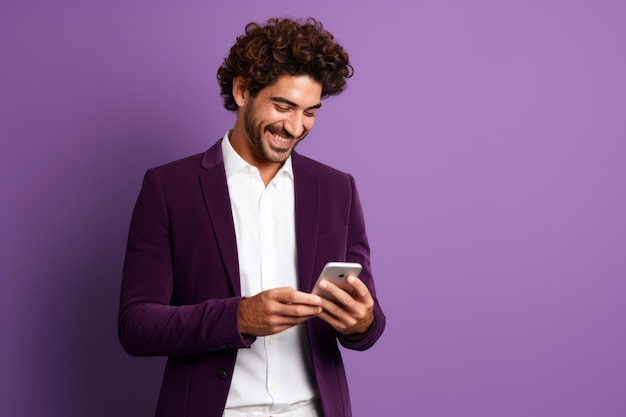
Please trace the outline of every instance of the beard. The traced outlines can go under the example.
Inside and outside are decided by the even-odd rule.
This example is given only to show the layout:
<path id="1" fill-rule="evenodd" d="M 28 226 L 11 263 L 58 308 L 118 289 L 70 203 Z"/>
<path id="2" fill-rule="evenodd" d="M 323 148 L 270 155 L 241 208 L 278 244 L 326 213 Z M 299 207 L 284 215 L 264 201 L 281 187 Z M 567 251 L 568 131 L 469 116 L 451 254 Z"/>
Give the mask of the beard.
<path id="1" fill-rule="evenodd" d="M 244 123 L 246 134 L 248 135 L 251 145 L 262 158 L 269 162 L 276 163 L 284 163 L 288 158 L 295 147 L 308 133 L 307 129 L 300 136 L 296 138 L 284 129 L 279 122 L 274 125 L 263 127 L 261 122 L 254 117 L 253 105 L 250 105 L 245 108 L 244 115 Z M 293 140 L 293 145 L 287 148 L 276 147 L 269 143 L 263 143 L 263 135 L 266 131 L 272 134 L 278 135 Z"/>

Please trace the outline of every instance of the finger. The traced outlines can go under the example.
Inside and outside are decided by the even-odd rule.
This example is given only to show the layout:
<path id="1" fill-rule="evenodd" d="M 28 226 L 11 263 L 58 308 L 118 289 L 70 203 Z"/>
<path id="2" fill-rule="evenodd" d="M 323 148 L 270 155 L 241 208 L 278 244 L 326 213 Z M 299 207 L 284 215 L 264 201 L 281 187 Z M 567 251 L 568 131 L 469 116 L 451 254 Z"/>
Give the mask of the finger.
<path id="1" fill-rule="evenodd" d="M 329 302 L 332 306 L 328 308 L 324 308 L 318 317 L 325 321 L 337 330 L 343 333 L 345 332 L 349 323 L 354 323 L 354 319 L 350 313 L 341 307 L 331 302 Z"/>
<path id="2" fill-rule="evenodd" d="M 344 334 L 349 332 L 350 325 L 356 322 L 348 316 L 342 317 L 338 317 L 332 314 L 326 310 L 325 310 L 318 316 L 323 320 L 330 325 L 339 332 Z"/>
<path id="3" fill-rule="evenodd" d="M 347 292 L 343 289 L 331 282 L 323 279 L 320 283 L 320 288 L 325 291 L 331 295 L 342 305 L 347 306 L 351 304 L 354 300 L 352 294 Z"/>
<path id="4" fill-rule="evenodd" d="M 273 314 L 290 318 L 294 318 L 299 320 L 302 318 L 307 319 L 317 315 L 321 312 L 321 298 L 318 296 L 294 290 L 294 289 L 286 287 L 267 291 L 272 292 L 272 298 L 273 302 L 265 304 L 269 314 Z"/>
<path id="5" fill-rule="evenodd" d="M 317 295 L 299 291 L 289 287 L 284 287 L 269 291 L 276 291 L 276 301 L 280 302 L 284 304 L 297 304 L 313 306 L 320 306 L 322 301 L 321 298 Z"/>
<path id="6" fill-rule="evenodd" d="M 343 328 L 342 320 L 337 317 L 329 311 L 325 309 L 317 316 L 329 324 L 334 328 L 341 331 L 342 326 Z"/>
<path id="7" fill-rule="evenodd" d="M 320 284 L 321 287 L 327 287 L 323 290 L 336 297 L 337 302 L 330 300 L 324 300 L 322 307 L 325 313 L 328 313 L 340 322 L 347 328 L 351 328 L 356 325 L 360 320 L 369 320 L 369 316 L 373 315 L 372 310 L 374 303 L 373 299 L 364 284 L 360 282 L 365 288 L 364 296 L 360 297 L 358 294 L 352 295 L 330 282 L 325 285 Z M 355 293 L 358 291 L 355 289 Z"/>
<path id="8" fill-rule="evenodd" d="M 363 298 L 371 297 L 371 293 L 365 284 L 358 277 L 350 275 L 347 279 L 347 281 L 355 290 L 353 294 L 357 295 L 358 297 Z"/>
<path id="9" fill-rule="evenodd" d="M 342 334 L 357 334 L 365 332 L 370 326 L 374 319 L 373 312 L 371 311 L 364 311 L 365 314 L 361 314 L 355 315 L 351 314 L 345 310 L 339 309 L 324 309 L 318 317 L 325 321 Z"/>
<path id="10" fill-rule="evenodd" d="M 305 320 L 316 316 L 322 312 L 322 307 L 317 305 L 297 304 L 282 304 L 279 314 L 283 316 L 300 320 L 301 319 Z"/>

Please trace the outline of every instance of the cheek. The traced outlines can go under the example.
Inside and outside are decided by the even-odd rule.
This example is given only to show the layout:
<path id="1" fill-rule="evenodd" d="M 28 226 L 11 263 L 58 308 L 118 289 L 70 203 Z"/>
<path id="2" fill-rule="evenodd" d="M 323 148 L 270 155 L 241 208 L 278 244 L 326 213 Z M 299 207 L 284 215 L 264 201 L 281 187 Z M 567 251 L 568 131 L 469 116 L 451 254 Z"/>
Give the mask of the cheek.
<path id="1" fill-rule="evenodd" d="M 264 120 L 266 125 L 277 125 L 282 124 L 284 123 L 286 119 L 284 114 L 274 111 L 270 112 L 268 112 L 264 114 Z"/>

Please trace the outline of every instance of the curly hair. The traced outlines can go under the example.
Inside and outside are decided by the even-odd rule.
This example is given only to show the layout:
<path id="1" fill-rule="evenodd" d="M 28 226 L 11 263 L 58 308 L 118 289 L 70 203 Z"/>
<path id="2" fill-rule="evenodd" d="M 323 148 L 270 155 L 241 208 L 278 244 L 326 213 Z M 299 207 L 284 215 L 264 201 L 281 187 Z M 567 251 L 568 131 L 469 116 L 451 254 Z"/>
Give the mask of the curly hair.
<path id="1" fill-rule="evenodd" d="M 324 29 L 322 23 L 312 18 L 303 20 L 282 19 L 272 18 L 263 26 L 253 22 L 246 25 L 245 34 L 237 37 L 237 42 L 231 47 L 229 55 L 218 70 L 217 77 L 226 110 L 236 111 L 238 107 L 232 93 L 233 79 L 240 75 L 253 98 L 265 87 L 271 85 L 282 75 L 307 75 L 322 84 L 322 98 L 340 94 L 346 88 L 346 79 L 353 75 L 354 69 L 350 63 L 348 54 L 343 47 L 335 42 L 333 35 Z"/>

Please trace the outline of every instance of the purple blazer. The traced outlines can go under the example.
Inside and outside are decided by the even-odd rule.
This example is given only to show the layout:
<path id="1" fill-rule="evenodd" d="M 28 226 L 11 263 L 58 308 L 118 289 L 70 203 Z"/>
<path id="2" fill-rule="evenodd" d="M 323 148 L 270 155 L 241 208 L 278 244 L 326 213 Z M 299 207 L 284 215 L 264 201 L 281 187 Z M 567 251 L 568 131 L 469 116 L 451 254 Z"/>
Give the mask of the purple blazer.
<path id="1" fill-rule="evenodd" d="M 219 141 L 207 151 L 147 171 L 132 217 L 128 239 L 121 289 L 118 331 L 122 346 L 131 356 L 168 356 L 155 416 L 172 417 L 222 417 L 238 350 L 250 347 L 256 338 L 241 335 L 238 330 L 238 308 L 241 297 L 236 239 L 221 149 Z M 306 322 L 314 372 L 325 417 L 351 417 L 351 409 L 346 377 L 337 341 L 347 349 L 364 350 L 372 346 L 381 335 L 385 326 L 385 317 L 377 300 L 370 264 L 369 249 L 362 210 L 353 177 L 293 152 L 292 156 L 295 186 L 295 210 L 299 290 L 310 291 L 324 264 L 329 261 L 359 262 L 364 266 L 360 277 L 368 287 L 375 300 L 375 322 L 366 334 L 347 338 L 317 317 Z"/>

